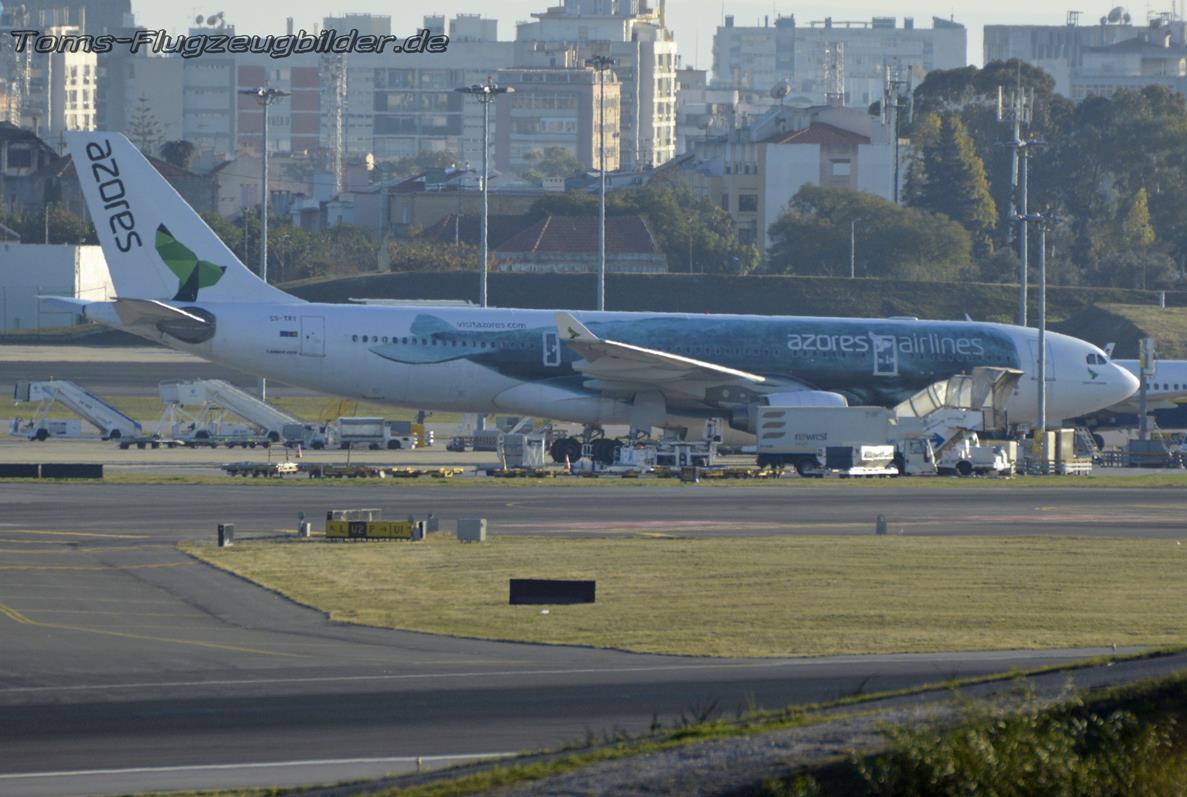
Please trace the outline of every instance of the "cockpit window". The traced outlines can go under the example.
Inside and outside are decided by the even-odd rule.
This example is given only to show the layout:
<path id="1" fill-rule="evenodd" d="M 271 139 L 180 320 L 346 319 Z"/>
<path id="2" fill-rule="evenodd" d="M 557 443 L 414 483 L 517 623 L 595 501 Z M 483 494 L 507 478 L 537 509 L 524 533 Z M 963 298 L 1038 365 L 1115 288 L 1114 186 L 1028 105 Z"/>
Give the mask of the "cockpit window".
<path id="1" fill-rule="evenodd" d="M 1103 365 L 1107 364 L 1107 360 L 1102 355 L 1095 353 L 1089 353 L 1086 358 L 1087 364 L 1092 365 Z"/>

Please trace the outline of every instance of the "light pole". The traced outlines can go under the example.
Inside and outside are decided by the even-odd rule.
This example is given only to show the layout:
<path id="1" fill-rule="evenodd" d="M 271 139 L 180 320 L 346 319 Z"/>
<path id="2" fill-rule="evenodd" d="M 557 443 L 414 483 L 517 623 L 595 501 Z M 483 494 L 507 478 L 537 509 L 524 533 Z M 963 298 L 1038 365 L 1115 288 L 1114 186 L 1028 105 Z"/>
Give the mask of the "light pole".
<path id="1" fill-rule="evenodd" d="M 606 146 L 605 133 L 605 71 L 615 64 L 614 59 L 599 54 L 586 60 L 586 66 L 595 69 L 599 75 L 599 135 L 600 167 L 598 262 L 598 270 L 596 310 L 605 311 L 605 287 L 606 265 L 605 240 L 605 223 L 606 166 L 605 157 Z M 690 273 L 691 271 L 691 242 L 690 244 Z"/>
<path id="2" fill-rule="evenodd" d="M 490 104 L 498 94 L 511 93 L 515 90 L 511 87 L 497 86 L 488 75 L 486 83 L 456 88 L 456 92 L 472 95 L 483 104 L 483 140 L 482 163 L 482 207 L 480 236 L 481 240 L 480 265 L 480 305 L 484 308 L 488 306 L 487 287 L 488 243 L 488 183 L 489 169 L 488 165 L 489 147 L 489 110 Z"/>
<path id="3" fill-rule="evenodd" d="M 850 234 L 850 279 L 855 279 L 855 226 L 858 220 L 859 219 L 852 219 L 850 225 L 851 229 Z"/>
<path id="4" fill-rule="evenodd" d="M 1019 65 L 1018 84 L 1008 100 L 1002 88 L 998 89 L 996 120 L 1012 122 L 1012 137 L 1006 144 L 1012 152 L 1010 179 L 1011 185 L 1010 214 L 1019 224 L 1018 236 L 1019 258 L 1019 302 L 1017 320 L 1019 326 L 1027 326 L 1028 281 L 1027 174 L 1027 162 L 1030 147 L 1038 143 L 1023 138 L 1022 127 L 1031 123 L 1033 107 L 1033 93 L 1023 89 L 1021 85 L 1021 66 Z"/>
<path id="5" fill-rule="evenodd" d="M 261 239 L 259 275 L 264 282 L 268 282 L 267 265 L 267 249 L 269 182 L 268 173 L 269 160 L 268 141 L 268 109 L 271 103 L 284 97 L 289 96 L 289 92 L 263 86 L 255 89 L 240 89 L 238 93 L 257 97 L 257 102 L 263 107 L 262 151 L 261 206 Z M 258 383 L 261 401 L 266 399 L 266 379 L 259 376 Z"/>
<path id="6" fill-rule="evenodd" d="M 1046 233 L 1049 219 L 1042 214 L 1036 213 L 1018 217 L 1023 223 L 1023 230 L 1030 223 L 1037 223 L 1039 227 L 1039 259 L 1038 334 L 1037 373 L 1038 382 L 1037 395 L 1037 421 L 1039 433 L 1042 440 L 1044 464 L 1047 460 L 1046 439 L 1047 412 L 1046 371 L 1047 367 L 1045 342 L 1046 332 Z"/>

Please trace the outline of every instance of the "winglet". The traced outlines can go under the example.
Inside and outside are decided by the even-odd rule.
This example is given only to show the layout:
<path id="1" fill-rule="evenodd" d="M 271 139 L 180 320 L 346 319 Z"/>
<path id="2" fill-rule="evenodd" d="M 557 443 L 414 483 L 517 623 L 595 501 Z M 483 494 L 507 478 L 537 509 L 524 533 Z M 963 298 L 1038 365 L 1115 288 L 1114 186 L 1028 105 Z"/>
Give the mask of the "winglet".
<path id="1" fill-rule="evenodd" d="M 569 312 L 557 312 L 555 316 L 559 336 L 563 341 L 586 342 L 593 342 L 601 340 Z"/>

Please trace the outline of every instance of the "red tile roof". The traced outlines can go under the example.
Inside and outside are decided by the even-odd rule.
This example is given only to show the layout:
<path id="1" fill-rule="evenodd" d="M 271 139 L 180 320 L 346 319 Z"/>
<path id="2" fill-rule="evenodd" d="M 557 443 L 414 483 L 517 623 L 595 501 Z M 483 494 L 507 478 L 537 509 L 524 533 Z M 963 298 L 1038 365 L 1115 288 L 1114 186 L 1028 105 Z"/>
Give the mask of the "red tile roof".
<path id="1" fill-rule="evenodd" d="M 460 218 L 455 213 L 451 213 L 422 230 L 417 238 L 445 244 L 454 244 L 455 232 L 462 243 L 476 246 L 480 244 L 480 215 L 463 214 Z M 509 214 L 490 214 L 488 221 L 488 246 L 496 248 L 527 227 L 530 223 L 523 215 Z"/>
<path id="2" fill-rule="evenodd" d="M 780 133 L 766 139 L 766 143 L 781 144 L 812 144 L 842 146 L 854 146 L 871 143 L 871 139 L 866 136 L 825 123 L 814 122 L 809 127 L 788 133 Z"/>
<path id="3" fill-rule="evenodd" d="M 598 216 L 549 216 L 515 235 L 498 247 L 496 251 L 509 253 L 518 252 L 596 253 L 598 246 Z M 637 215 L 607 217 L 606 227 L 606 254 L 659 254 L 659 249 L 654 238 L 643 218 Z"/>

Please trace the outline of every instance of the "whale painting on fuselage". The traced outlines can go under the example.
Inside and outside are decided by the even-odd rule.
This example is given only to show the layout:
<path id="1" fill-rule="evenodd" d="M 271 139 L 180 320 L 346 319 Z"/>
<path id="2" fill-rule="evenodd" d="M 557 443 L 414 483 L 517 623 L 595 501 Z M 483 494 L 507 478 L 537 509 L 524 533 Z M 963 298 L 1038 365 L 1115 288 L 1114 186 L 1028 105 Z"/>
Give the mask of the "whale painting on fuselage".
<path id="1" fill-rule="evenodd" d="M 936 322 L 917 323 L 912 330 L 902 329 L 903 322 L 856 319 L 798 319 L 719 316 L 660 316 L 587 322 L 589 329 L 601 338 L 711 362 L 774 379 L 792 379 L 807 389 L 839 392 L 852 404 L 894 405 L 931 383 L 979 365 L 1021 368 L 1021 359 L 1011 336 L 989 326 Z M 377 330 L 368 335 L 369 350 L 389 361 L 410 365 L 466 360 L 506 376 L 526 381 L 573 380 L 578 387 L 582 378 L 572 365 L 582 358 L 560 342 L 555 322 L 529 327 L 527 321 L 504 323 L 515 328 L 493 329 L 471 321 L 453 325 L 437 314 L 416 314 L 408 330 L 386 335 Z"/>

